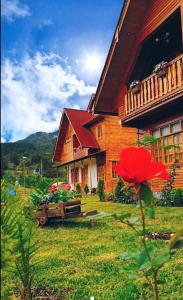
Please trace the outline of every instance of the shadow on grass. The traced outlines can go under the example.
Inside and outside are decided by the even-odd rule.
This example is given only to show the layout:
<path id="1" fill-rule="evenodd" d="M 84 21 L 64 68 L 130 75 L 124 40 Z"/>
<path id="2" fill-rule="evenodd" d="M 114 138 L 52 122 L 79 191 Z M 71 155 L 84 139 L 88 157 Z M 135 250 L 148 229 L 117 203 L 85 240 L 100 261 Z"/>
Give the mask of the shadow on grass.
<path id="1" fill-rule="evenodd" d="M 51 220 L 47 221 L 47 223 L 43 226 L 39 228 L 56 228 L 54 229 L 61 228 L 72 228 L 70 229 L 78 228 L 95 229 L 100 228 L 100 229 L 108 226 L 105 222 L 97 221 L 96 221 L 94 225 L 89 221 L 85 220 L 84 222 L 82 219 L 82 221 L 71 219 L 66 219 L 62 220 Z"/>

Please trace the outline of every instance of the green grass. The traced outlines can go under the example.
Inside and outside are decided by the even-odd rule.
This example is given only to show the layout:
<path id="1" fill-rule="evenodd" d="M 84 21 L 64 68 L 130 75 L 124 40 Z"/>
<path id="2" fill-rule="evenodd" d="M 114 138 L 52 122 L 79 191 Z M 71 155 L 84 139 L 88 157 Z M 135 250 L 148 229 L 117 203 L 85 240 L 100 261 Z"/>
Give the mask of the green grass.
<path id="1" fill-rule="evenodd" d="M 43 260 L 37 268 L 34 285 L 39 286 L 52 287 L 57 289 L 59 294 L 62 295 L 62 299 L 89 300 L 90 296 L 94 296 L 96 300 L 130 300 L 141 299 L 142 284 L 142 280 L 134 281 L 130 281 L 128 277 L 128 272 L 123 270 L 123 266 L 124 262 L 119 259 L 120 254 L 130 249 L 136 248 L 137 244 L 135 234 L 132 230 L 111 217 L 104 219 L 98 220 L 96 226 L 92 228 L 86 219 L 79 219 L 69 220 L 63 223 L 48 225 L 43 228 L 38 228 L 38 238 L 41 244 L 41 249 L 36 257 Z M 179 250 L 171 261 L 164 265 L 160 273 L 160 279 L 164 279 L 167 283 L 160 286 L 160 299 L 172 300 L 183 299 L 181 291 L 183 264 L 183 251 Z M 155 225 L 152 221 L 148 229 L 152 231 L 167 231 L 173 232 L 180 228 L 183 223 L 183 208 L 176 208 L 158 207 L 156 211 L 156 218 Z M 116 203 L 103 203 L 99 202 L 97 196 L 89 196 L 81 201 L 86 204 L 82 206 L 82 211 L 87 211 L 96 209 L 99 211 L 121 214 L 128 212 L 138 215 L 140 210 L 133 205 L 124 205 Z M 22 192 L 21 197 L 24 202 L 27 196 L 27 192 Z"/>

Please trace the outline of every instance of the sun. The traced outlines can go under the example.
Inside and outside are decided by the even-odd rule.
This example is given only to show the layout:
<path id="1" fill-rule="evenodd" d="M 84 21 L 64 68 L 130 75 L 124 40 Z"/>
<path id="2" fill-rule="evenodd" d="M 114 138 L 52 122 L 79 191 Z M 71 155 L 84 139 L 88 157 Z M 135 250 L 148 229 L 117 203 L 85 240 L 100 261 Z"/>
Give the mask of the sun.
<path id="1" fill-rule="evenodd" d="M 83 60 L 83 66 L 85 70 L 86 71 L 90 73 L 97 73 L 101 68 L 102 62 L 102 58 L 99 54 L 95 53 L 91 53 L 93 54 L 87 54 Z"/>

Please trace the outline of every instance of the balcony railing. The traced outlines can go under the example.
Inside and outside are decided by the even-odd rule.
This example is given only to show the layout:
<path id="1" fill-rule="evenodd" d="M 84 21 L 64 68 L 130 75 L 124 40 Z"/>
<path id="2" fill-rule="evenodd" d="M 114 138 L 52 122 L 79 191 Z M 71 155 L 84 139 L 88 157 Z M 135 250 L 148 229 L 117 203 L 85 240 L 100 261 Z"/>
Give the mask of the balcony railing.
<path id="1" fill-rule="evenodd" d="M 183 54 L 182 54 L 176 58 L 169 63 L 166 70 L 165 69 L 165 74 L 153 74 L 143 80 L 140 84 L 139 91 L 133 92 L 133 90 L 128 90 L 125 96 L 125 117 L 131 116 L 142 112 L 155 105 L 165 101 L 182 92 L 183 92 Z"/>
<path id="2" fill-rule="evenodd" d="M 180 131 L 180 132 L 163 137 L 160 138 L 154 146 L 153 144 L 152 151 L 154 158 L 155 156 L 156 161 L 162 162 L 166 164 L 171 164 L 175 162 L 176 161 L 182 163 L 183 161 L 183 131 Z M 176 147 L 172 147 L 173 144 Z"/>
<path id="3" fill-rule="evenodd" d="M 73 158 L 76 159 L 83 157 L 88 155 L 88 149 L 86 148 L 83 149 L 80 145 L 79 147 L 73 149 Z"/>

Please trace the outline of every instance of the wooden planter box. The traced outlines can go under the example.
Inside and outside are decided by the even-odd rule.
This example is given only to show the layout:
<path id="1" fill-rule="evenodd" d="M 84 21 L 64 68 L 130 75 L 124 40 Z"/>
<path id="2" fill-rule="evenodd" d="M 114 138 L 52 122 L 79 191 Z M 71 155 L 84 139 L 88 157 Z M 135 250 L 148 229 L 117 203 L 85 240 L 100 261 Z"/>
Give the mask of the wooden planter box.
<path id="1" fill-rule="evenodd" d="M 79 200 L 72 200 L 74 201 L 66 202 L 62 202 L 55 204 L 51 204 L 45 205 L 47 204 L 41 205 L 39 206 L 38 211 L 37 217 L 39 225 L 44 225 L 49 220 L 47 219 L 56 218 L 62 218 L 62 219 L 74 216 L 80 215 L 81 213 L 81 201 Z"/>
<path id="2" fill-rule="evenodd" d="M 137 94 L 140 93 L 141 85 L 140 83 L 136 85 L 132 88 L 131 87 L 131 91 L 133 94 Z"/>

